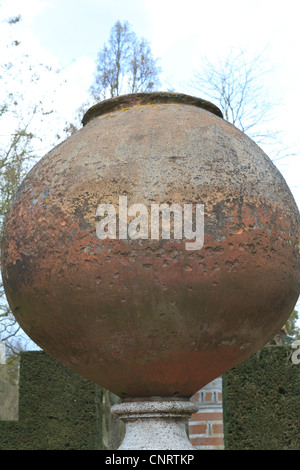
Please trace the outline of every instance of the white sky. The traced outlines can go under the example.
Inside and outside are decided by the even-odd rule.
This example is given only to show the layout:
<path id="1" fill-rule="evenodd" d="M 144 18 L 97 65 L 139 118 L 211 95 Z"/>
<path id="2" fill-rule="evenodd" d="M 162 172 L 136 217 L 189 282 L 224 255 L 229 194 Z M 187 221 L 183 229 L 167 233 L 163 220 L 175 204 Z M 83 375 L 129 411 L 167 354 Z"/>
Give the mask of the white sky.
<path id="1" fill-rule="evenodd" d="M 300 67 L 299 55 L 300 49 L 299 0 L 212 0 L 208 1 L 194 0 L 11 0 L 0 0 L 0 20 L 21 14 L 22 22 L 14 27 L 29 49 L 30 53 L 59 67 L 63 67 L 69 86 L 56 96 L 56 107 L 63 120 L 69 119 L 84 100 L 88 89 L 91 84 L 98 51 L 109 38 L 110 29 L 117 20 L 129 22 L 138 36 L 143 36 L 151 43 L 153 55 L 160 58 L 160 64 L 163 70 L 161 90 L 172 87 L 179 92 L 191 92 L 189 85 L 195 71 L 199 70 L 201 60 L 205 55 L 211 62 L 218 57 L 226 56 L 232 48 L 243 48 L 255 55 L 265 50 L 268 63 L 274 70 L 270 77 L 268 84 L 270 94 L 281 103 L 274 116 L 274 125 L 284 132 L 286 146 L 296 151 L 296 155 L 276 162 L 292 191 L 300 208 L 300 168 L 299 119 L 300 101 L 299 97 Z"/>

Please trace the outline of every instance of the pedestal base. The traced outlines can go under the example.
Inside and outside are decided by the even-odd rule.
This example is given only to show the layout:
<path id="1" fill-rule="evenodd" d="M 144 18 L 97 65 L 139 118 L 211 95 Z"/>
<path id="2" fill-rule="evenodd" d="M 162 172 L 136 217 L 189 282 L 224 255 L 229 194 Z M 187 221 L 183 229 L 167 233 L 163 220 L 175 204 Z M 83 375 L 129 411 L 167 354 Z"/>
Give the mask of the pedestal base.
<path id="1" fill-rule="evenodd" d="M 186 427 L 187 421 L 190 416 L 198 410 L 198 406 L 187 399 L 180 399 L 164 398 L 156 397 L 158 398 L 144 400 L 138 399 L 117 404 L 112 407 L 111 411 L 125 423 L 126 427 L 125 437 L 121 445 L 118 450 L 194 450 L 187 436 Z"/>

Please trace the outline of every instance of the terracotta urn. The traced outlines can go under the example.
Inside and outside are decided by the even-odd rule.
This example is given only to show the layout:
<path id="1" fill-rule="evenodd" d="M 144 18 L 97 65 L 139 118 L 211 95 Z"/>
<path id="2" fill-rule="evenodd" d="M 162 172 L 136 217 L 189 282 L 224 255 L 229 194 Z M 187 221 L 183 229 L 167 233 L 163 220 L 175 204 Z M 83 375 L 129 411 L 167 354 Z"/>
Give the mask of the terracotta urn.
<path id="1" fill-rule="evenodd" d="M 261 348 L 278 332 L 293 310 L 299 294 L 299 211 L 285 180 L 265 153 L 246 135 L 223 119 L 220 110 L 209 102 L 183 94 L 158 92 L 119 96 L 96 104 L 84 115 L 82 128 L 51 151 L 34 166 L 22 183 L 7 218 L 2 242 L 2 270 L 6 296 L 16 319 L 28 336 L 44 350 L 69 368 L 122 397 L 190 397 L 199 389 Z"/>

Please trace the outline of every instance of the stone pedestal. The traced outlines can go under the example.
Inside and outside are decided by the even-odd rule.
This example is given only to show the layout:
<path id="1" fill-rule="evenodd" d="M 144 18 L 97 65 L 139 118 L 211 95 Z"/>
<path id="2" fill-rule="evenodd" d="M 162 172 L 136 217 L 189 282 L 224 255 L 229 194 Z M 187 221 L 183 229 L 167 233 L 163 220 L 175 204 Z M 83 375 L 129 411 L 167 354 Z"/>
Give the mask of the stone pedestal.
<path id="1" fill-rule="evenodd" d="M 112 407 L 111 411 L 125 423 L 126 429 L 124 440 L 118 450 L 194 450 L 187 436 L 187 421 L 193 413 L 197 411 L 198 405 L 186 399 L 179 399 L 154 397 L 153 399 L 138 399 L 117 404 Z"/>

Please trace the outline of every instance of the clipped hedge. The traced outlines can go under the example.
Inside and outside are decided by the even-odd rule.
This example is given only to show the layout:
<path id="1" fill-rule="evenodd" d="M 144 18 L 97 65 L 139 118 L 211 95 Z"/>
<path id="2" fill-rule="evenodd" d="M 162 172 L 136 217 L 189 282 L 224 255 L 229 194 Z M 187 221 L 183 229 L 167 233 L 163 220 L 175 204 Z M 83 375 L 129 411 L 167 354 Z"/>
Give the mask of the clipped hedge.
<path id="1" fill-rule="evenodd" d="M 32 351 L 21 353 L 19 407 L 19 422 L 4 421 L 0 422 L 0 450 L 94 450 L 106 448 L 102 438 L 105 427 L 103 407 L 105 402 L 103 398 L 106 391 L 100 387 L 69 370 L 42 351 Z"/>
<path id="2" fill-rule="evenodd" d="M 291 358 L 294 350 L 288 345 L 283 346 L 267 346 L 244 362 L 223 375 L 224 442 L 226 450 L 300 450 L 300 365 L 294 365 Z"/>

